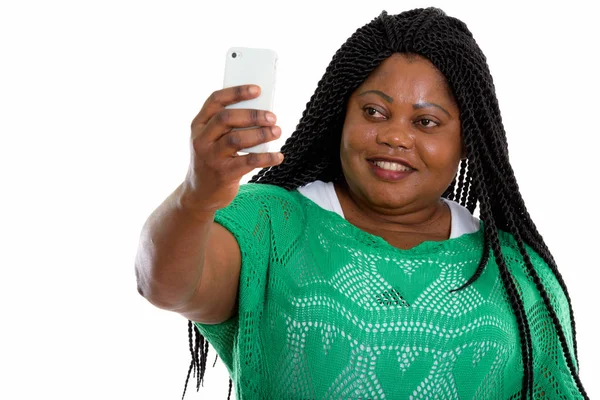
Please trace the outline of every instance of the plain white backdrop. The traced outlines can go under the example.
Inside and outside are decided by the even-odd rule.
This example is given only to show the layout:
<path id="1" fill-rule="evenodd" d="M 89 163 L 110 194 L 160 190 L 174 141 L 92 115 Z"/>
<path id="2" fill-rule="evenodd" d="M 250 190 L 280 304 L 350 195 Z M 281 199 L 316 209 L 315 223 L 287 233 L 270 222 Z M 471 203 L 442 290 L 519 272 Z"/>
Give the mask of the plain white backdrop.
<path id="1" fill-rule="evenodd" d="M 133 265 L 141 227 L 150 213 L 184 179 L 189 157 L 189 124 L 211 92 L 221 87 L 226 48 L 233 45 L 276 49 L 279 59 L 275 108 L 284 135 L 273 147 L 278 148 L 292 132 L 334 52 L 359 27 L 375 18 L 384 9 L 391 13 L 434 4 L 467 23 L 489 60 L 508 137 L 511 161 L 530 213 L 553 253 L 571 293 L 577 323 L 581 376 L 591 398 L 600 397 L 598 327 L 599 214 L 598 209 L 599 81 L 595 54 L 600 33 L 591 1 L 545 2 L 380 1 L 340 2 L 270 2 L 256 1 L 3 1 L 0 6 L 0 300 L 2 328 L 0 332 L 0 399 L 179 399 L 190 359 L 185 318 L 153 307 L 137 293 Z M 193 389 L 185 398 L 225 399 L 228 379 L 222 363 L 207 372 L 207 382 L 198 395 Z"/>

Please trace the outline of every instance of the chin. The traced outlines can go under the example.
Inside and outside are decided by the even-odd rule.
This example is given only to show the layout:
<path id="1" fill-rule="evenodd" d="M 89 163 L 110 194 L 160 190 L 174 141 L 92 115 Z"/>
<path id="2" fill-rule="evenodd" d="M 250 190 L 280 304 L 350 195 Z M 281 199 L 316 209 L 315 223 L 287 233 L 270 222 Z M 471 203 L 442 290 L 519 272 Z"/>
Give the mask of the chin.
<path id="1" fill-rule="evenodd" d="M 383 189 L 370 188 L 372 189 L 365 188 L 364 194 L 367 201 L 375 206 L 385 208 L 400 208 L 414 201 L 414 196 L 406 193 L 401 194 L 399 188 L 394 189 L 391 185 L 389 188 Z"/>

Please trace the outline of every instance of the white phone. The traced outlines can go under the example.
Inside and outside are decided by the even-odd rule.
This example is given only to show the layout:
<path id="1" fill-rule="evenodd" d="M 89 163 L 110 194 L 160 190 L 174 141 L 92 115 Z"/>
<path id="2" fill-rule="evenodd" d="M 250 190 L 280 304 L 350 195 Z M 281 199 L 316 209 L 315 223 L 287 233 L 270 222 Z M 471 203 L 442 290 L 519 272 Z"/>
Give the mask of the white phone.
<path id="1" fill-rule="evenodd" d="M 240 102 L 226 107 L 233 109 L 255 109 L 273 111 L 277 57 L 276 51 L 268 49 L 249 48 L 239 47 L 232 47 L 227 52 L 225 67 L 224 88 L 248 84 L 254 84 L 261 87 L 261 94 L 256 98 Z M 251 153 L 269 152 L 269 143 L 264 143 L 252 147 L 240 150 L 240 152 Z"/>

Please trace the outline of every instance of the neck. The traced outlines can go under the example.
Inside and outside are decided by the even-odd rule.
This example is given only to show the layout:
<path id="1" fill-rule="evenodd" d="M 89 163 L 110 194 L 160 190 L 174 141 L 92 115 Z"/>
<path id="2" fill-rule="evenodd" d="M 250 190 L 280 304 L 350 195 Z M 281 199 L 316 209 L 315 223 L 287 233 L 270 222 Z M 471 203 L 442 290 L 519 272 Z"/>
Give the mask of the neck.
<path id="1" fill-rule="evenodd" d="M 335 189 L 343 211 L 348 221 L 364 229 L 371 230 L 379 230 L 397 233 L 408 233 L 431 234 L 446 236 L 450 236 L 451 218 L 450 211 L 447 205 L 439 198 L 431 203 L 423 205 L 418 205 L 411 204 L 393 209 L 387 208 L 379 208 L 374 206 L 355 194 L 345 183 L 335 183 Z"/>

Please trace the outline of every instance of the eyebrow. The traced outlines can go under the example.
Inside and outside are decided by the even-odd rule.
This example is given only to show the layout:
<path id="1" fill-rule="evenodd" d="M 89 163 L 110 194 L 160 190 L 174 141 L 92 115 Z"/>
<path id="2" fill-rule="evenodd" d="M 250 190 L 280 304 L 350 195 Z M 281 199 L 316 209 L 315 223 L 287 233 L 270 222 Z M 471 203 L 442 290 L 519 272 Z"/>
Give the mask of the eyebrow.
<path id="1" fill-rule="evenodd" d="M 438 108 L 450 117 L 452 116 L 446 109 L 439 105 L 435 103 L 426 102 L 422 102 L 413 105 L 413 109 L 417 110 L 422 108 L 433 107 Z M 359 96 L 363 96 L 370 93 L 376 94 L 385 100 L 389 103 L 393 103 L 393 98 L 381 91 L 377 90 L 368 90 L 359 94 Z"/>
<path id="2" fill-rule="evenodd" d="M 359 96 L 362 96 L 371 93 L 375 94 L 381 97 L 389 103 L 393 103 L 393 98 L 390 96 L 378 90 L 367 90 L 367 91 L 360 93 Z"/>
<path id="3" fill-rule="evenodd" d="M 414 104 L 413 107 L 414 110 L 430 107 L 434 107 L 439 109 L 445 113 L 450 117 L 451 117 L 451 114 L 445 109 L 441 106 L 437 104 L 433 103 L 423 102 L 422 103 Z"/>

